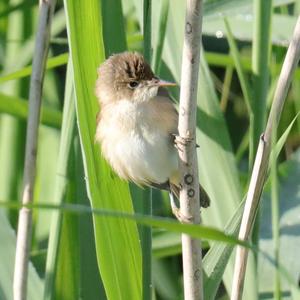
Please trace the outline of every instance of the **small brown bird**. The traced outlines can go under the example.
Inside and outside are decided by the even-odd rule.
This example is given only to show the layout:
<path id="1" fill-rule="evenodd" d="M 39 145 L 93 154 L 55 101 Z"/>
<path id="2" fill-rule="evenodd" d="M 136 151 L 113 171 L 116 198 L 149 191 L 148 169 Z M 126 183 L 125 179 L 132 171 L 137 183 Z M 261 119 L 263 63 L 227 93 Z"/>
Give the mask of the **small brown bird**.
<path id="1" fill-rule="evenodd" d="M 101 110 L 97 118 L 96 141 L 100 142 L 103 154 L 114 170 L 121 178 L 132 181 L 138 185 L 146 185 L 167 190 L 178 198 L 180 186 L 178 153 L 174 143 L 174 137 L 177 133 L 178 119 L 178 114 L 166 91 L 162 87 L 175 85 L 176 84 L 161 80 L 154 74 L 142 55 L 135 53 L 126 52 L 110 56 L 98 69 L 98 77 L 96 85 L 96 94 L 99 100 Z M 205 191 L 200 187 L 201 206 L 205 207 L 209 206 L 209 199 Z M 178 216 L 178 210 L 173 203 L 172 208 L 175 215 Z"/>

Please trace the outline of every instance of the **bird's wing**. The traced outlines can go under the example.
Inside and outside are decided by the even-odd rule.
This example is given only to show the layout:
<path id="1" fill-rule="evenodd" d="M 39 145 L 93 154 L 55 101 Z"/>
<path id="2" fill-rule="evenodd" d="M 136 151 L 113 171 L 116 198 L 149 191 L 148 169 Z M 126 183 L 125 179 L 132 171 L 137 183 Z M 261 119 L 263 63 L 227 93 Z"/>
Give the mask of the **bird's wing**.
<path id="1" fill-rule="evenodd" d="M 166 108 L 170 111 L 169 112 L 168 116 L 170 117 L 170 113 L 172 117 L 172 126 L 169 127 L 169 133 L 172 137 L 172 142 L 174 141 L 174 137 L 177 133 L 178 135 L 178 112 L 169 94 L 167 89 L 163 87 L 159 87 L 157 97 L 157 99 L 165 104 L 166 105 L 162 106 L 162 109 Z"/>
<path id="2" fill-rule="evenodd" d="M 174 108 L 174 115 L 176 116 L 175 119 L 175 124 L 174 128 L 172 132 L 170 132 L 171 135 L 171 139 L 175 146 L 175 138 L 178 133 L 178 120 L 179 116 L 178 112 L 175 107 L 172 101 L 167 89 L 163 87 L 160 87 L 158 91 L 158 96 L 159 96 L 166 99 L 171 103 Z M 196 146 L 197 148 L 200 147 L 196 142 Z"/>

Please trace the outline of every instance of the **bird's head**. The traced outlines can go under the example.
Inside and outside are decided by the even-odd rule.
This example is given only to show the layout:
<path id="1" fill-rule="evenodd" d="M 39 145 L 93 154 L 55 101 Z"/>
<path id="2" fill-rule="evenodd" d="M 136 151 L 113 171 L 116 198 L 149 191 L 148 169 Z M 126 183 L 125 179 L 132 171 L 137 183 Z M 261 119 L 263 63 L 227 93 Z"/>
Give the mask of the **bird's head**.
<path id="1" fill-rule="evenodd" d="M 116 54 L 111 56 L 102 64 L 98 70 L 98 77 L 96 87 L 96 94 L 102 104 L 106 104 L 115 101 L 126 99 L 135 102 L 141 102 L 146 101 L 156 96 L 158 92 L 158 88 L 164 86 L 172 86 L 177 84 L 165 81 L 164 81 L 155 76 L 149 65 L 141 54 L 134 52 L 123 52 L 125 53 Z"/>

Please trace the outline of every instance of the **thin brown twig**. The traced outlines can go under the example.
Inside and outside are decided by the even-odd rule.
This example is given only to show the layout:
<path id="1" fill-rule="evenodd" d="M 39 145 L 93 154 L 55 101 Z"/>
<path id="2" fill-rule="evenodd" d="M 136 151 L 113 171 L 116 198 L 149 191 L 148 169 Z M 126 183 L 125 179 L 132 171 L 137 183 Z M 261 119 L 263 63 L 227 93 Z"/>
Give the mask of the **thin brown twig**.
<path id="1" fill-rule="evenodd" d="M 185 26 L 182 65 L 181 74 L 182 72 L 180 96 L 179 117 L 179 137 L 183 144 L 179 151 L 180 161 L 181 182 L 182 186 L 180 193 L 180 213 L 191 222 L 196 224 L 200 223 L 200 214 L 199 187 L 195 133 L 196 133 L 197 89 L 199 68 L 202 20 L 202 0 L 187 0 Z M 200 241 L 192 238 L 188 235 L 182 234 L 182 252 L 183 266 L 184 288 L 184 299 L 189 300 L 196 300 L 203 299 L 202 270 L 202 260 L 201 245 Z"/>
<path id="2" fill-rule="evenodd" d="M 280 75 L 275 92 L 273 101 L 265 132 L 261 137 L 259 143 L 249 187 L 239 234 L 239 239 L 244 240 L 248 240 L 252 229 L 264 184 L 266 179 L 268 168 L 272 142 L 272 137 L 273 131 L 277 129 L 283 107 L 292 79 L 294 73 L 300 58 L 300 15 L 297 21 L 292 39 L 288 49 Z M 244 279 L 245 275 L 248 252 L 246 248 L 238 246 L 236 256 L 233 280 L 231 300 L 238 300 L 242 298 Z"/>
<path id="3" fill-rule="evenodd" d="M 56 0 L 40 0 L 39 20 L 34 53 L 31 79 L 30 83 L 29 102 L 29 113 L 27 127 L 25 160 L 22 202 L 25 205 L 32 203 L 36 169 L 37 143 L 38 130 L 40 117 L 41 100 L 43 83 L 45 68 L 49 45 L 50 32 L 51 22 L 54 10 Z M 27 281 L 28 273 L 29 253 L 31 241 L 32 229 L 32 210 L 24 207 L 19 211 L 19 218 L 17 239 L 15 265 L 13 287 L 14 300 L 25 300 L 27 297 Z"/>

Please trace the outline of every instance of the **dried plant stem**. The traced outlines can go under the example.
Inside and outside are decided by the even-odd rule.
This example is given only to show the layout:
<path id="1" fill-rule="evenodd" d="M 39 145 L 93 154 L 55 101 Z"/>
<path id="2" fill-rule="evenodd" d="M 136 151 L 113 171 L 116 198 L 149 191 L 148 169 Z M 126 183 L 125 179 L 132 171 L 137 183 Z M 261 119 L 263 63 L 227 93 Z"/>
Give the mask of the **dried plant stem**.
<path id="1" fill-rule="evenodd" d="M 43 82 L 45 67 L 49 45 L 51 19 L 54 11 L 55 0 L 40 0 L 39 21 L 34 53 L 31 79 L 30 83 L 29 104 L 29 113 L 27 127 L 25 160 L 24 177 L 22 201 L 23 205 L 31 204 L 33 198 L 33 194 L 36 170 L 37 143 L 37 139 L 40 116 L 41 99 Z M 14 300 L 25 300 L 27 297 L 27 283 L 28 269 L 29 253 L 31 241 L 32 227 L 32 210 L 24 207 L 19 211 L 19 219 L 16 252 L 13 288 Z"/>
<path id="2" fill-rule="evenodd" d="M 270 114 L 268 120 L 265 132 L 261 137 L 259 143 L 249 187 L 239 234 L 239 239 L 248 241 L 259 203 L 260 198 L 267 174 L 271 149 L 273 131 L 277 129 L 280 117 L 287 94 L 293 75 L 300 58 L 300 16 L 297 21 L 292 40 L 289 46 L 279 78 L 276 89 Z M 236 256 L 231 300 L 238 300 L 242 298 L 243 287 L 248 253 L 247 249 L 238 246 Z"/>
<path id="3" fill-rule="evenodd" d="M 196 224 L 200 223 L 200 215 L 199 186 L 195 134 L 196 132 L 197 88 L 199 68 L 202 19 L 202 0 L 187 0 L 184 39 L 182 63 L 182 71 L 179 113 L 179 139 L 180 145 L 179 149 L 181 180 L 182 187 L 180 193 L 180 211 L 183 216 L 191 222 Z M 199 240 L 192 239 L 189 235 L 182 234 L 182 252 L 183 266 L 184 288 L 184 299 L 189 300 L 196 300 L 203 299 L 202 272 L 202 261 L 201 244 Z"/>

